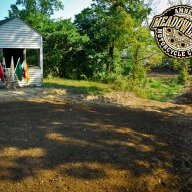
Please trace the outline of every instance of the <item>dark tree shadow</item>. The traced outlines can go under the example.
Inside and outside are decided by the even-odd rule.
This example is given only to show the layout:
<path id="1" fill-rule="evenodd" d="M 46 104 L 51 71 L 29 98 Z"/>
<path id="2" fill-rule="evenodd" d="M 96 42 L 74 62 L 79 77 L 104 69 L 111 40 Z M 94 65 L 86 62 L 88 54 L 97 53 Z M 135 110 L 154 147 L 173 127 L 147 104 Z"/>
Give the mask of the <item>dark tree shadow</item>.
<path id="1" fill-rule="evenodd" d="M 1 103 L 0 118 L 0 181 L 6 180 L 16 182 L 31 177 L 35 177 L 39 170 L 53 170 L 60 166 L 59 173 L 63 175 L 84 180 L 92 180 L 110 177 L 105 168 L 106 164 L 117 171 L 126 171 L 132 174 L 134 178 L 139 178 L 145 175 L 153 175 L 155 170 L 162 169 L 174 176 L 173 178 L 181 178 L 181 180 L 162 180 L 160 183 L 161 187 L 167 187 L 170 183 L 174 184 L 173 188 L 180 186 L 179 189 L 186 187 L 186 180 L 190 175 L 192 171 L 192 121 L 175 121 L 176 115 L 167 116 L 163 113 L 129 109 L 129 108 L 95 105 L 85 106 L 78 104 L 72 104 L 29 102 L 9 102 L 11 103 Z M 124 186 L 114 186 L 114 191 L 125 191 Z M 100 167 L 91 167 L 91 164 L 100 164 Z M 135 179 L 135 190 L 139 180 Z"/>

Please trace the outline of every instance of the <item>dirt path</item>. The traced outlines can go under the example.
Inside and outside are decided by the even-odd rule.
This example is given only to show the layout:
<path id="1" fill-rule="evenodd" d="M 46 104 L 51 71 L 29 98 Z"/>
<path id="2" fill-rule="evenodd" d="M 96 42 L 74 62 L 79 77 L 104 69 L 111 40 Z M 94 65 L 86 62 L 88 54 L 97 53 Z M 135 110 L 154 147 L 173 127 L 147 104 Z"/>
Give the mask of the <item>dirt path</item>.
<path id="1" fill-rule="evenodd" d="M 113 93 L 101 97 L 70 94 L 63 90 L 47 90 L 38 89 L 29 91 L 20 90 L 12 95 L 11 91 L 5 98 L 1 92 L 0 98 L 2 102 L 0 113 L 0 192 L 33 192 L 42 192 L 47 191 L 56 192 L 75 192 L 79 191 L 86 192 L 186 192 L 192 192 L 192 107 L 177 105 L 169 103 L 163 103 L 135 98 L 133 95 L 121 93 L 117 94 Z"/>

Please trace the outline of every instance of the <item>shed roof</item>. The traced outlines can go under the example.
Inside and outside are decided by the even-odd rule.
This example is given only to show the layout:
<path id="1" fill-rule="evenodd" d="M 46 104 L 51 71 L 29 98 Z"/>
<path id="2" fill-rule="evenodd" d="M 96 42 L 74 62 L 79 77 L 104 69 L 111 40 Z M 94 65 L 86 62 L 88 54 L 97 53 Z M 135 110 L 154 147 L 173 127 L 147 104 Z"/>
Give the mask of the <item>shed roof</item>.
<path id="1" fill-rule="evenodd" d="M 11 18 L 9 19 L 0 20 L 0 26 L 8 22 L 14 18 Z"/>
<path id="2" fill-rule="evenodd" d="M 41 41 L 42 35 L 35 30 L 25 22 L 19 18 L 17 17 L 12 18 L 3 20 L 0 21 L 0 48 L 40 48 L 41 46 Z"/>
<path id="3" fill-rule="evenodd" d="M 12 20 L 17 19 L 18 19 L 23 22 L 23 23 L 29 27 L 33 30 L 40 35 L 41 35 L 39 32 L 28 24 L 19 17 L 11 17 L 13 18 L 9 18 L 2 20 L 0 20 L 0 26 L 1 26 L 7 23 Z"/>

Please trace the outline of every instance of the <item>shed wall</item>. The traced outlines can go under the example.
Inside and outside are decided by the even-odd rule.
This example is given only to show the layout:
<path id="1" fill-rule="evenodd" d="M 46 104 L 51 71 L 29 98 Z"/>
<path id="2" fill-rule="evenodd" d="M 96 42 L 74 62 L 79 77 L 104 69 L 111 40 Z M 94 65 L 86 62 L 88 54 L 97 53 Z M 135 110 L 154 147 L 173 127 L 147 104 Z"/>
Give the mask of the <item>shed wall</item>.
<path id="1" fill-rule="evenodd" d="M 15 18 L 4 24 L 0 26 L 0 48 L 23 48 L 40 49 L 41 47 L 41 35 L 36 32 L 30 27 L 23 22 L 23 21 L 18 18 Z"/>

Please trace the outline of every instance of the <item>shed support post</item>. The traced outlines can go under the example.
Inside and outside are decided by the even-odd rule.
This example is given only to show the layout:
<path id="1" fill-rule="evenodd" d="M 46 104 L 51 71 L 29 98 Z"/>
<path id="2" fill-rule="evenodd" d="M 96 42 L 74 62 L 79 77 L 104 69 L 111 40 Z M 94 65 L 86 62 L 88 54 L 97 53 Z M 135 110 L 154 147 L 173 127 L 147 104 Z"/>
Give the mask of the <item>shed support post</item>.
<path id="1" fill-rule="evenodd" d="M 24 59 L 24 63 L 26 63 L 27 62 L 26 57 L 26 47 L 23 51 Z"/>
<path id="2" fill-rule="evenodd" d="M 42 79 L 41 83 L 43 84 L 43 39 L 41 36 L 41 41 L 40 54 L 40 61 L 41 75 Z"/>

